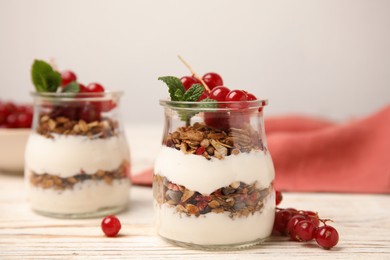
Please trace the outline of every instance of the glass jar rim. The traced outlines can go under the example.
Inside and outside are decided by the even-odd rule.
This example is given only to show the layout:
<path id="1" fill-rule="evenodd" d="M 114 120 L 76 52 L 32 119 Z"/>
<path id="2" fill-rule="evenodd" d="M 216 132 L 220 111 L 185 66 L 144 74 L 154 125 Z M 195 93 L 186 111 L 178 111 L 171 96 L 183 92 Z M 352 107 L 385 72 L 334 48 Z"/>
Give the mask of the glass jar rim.
<path id="1" fill-rule="evenodd" d="M 217 110 L 220 111 L 227 111 L 236 110 L 249 109 L 247 110 L 253 109 L 257 109 L 268 105 L 268 99 L 261 99 L 263 100 L 240 101 L 209 101 L 205 102 L 191 101 L 182 101 L 160 100 L 159 102 L 162 106 L 180 110 L 192 110 L 213 111 Z"/>
<path id="2" fill-rule="evenodd" d="M 53 100 L 69 101 L 78 100 L 88 101 L 99 100 L 104 100 L 122 97 L 124 93 L 123 91 L 113 91 L 97 92 L 89 93 L 81 92 L 83 93 L 63 92 L 39 92 L 33 91 L 29 94 L 35 98 L 39 98 Z"/>

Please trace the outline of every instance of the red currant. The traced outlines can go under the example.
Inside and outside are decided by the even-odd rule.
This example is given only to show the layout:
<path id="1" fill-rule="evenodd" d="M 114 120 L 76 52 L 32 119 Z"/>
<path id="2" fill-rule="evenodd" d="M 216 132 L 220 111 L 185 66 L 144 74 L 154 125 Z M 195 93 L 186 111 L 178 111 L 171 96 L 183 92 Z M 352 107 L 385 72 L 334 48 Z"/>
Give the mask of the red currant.
<path id="1" fill-rule="evenodd" d="M 88 84 L 86 88 L 88 89 L 88 92 L 94 93 L 98 93 L 106 91 L 105 90 L 103 86 L 97 83 L 91 83 L 89 84 Z"/>
<path id="2" fill-rule="evenodd" d="M 77 77 L 75 73 L 70 70 L 66 70 L 61 72 L 61 86 L 65 86 L 72 82 L 77 80 Z"/>
<path id="3" fill-rule="evenodd" d="M 89 91 L 89 89 L 84 85 L 80 83 L 78 83 L 80 91 L 79 89 L 80 94 L 81 93 L 88 93 Z"/>
<path id="4" fill-rule="evenodd" d="M 218 86 L 214 88 L 213 88 L 210 93 L 209 97 L 212 99 L 217 100 L 215 101 L 221 102 L 225 101 L 225 99 L 227 95 L 230 91 L 227 87 L 223 86 Z"/>
<path id="5" fill-rule="evenodd" d="M 196 78 L 192 76 L 184 76 L 180 79 L 185 89 L 186 90 L 187 90 L 194 84 L 200 84 L 201 82 Z"/>
<path id="6" fill-rule="evenodd" d="M 205 90 L 199 98 L 198 101 L 200 101 L 204 99 L 209 98 L 209 96 L 206 92 Z"/>
<path id="7" fill-rule="evenodd" d="M 248 101 L 257 100 L 256 96 L 250 93 L 247 93 L 247 99 Z"/>
<path id="8" fill-rule="evenodd" d="M 247 99 L 247 95 L 244 91 L 240 90 L 231 90 L 226 96 L 226 101 L 246 101 Z"/>
<path id="9" fill-rule="evenodd" d="M 229 120 L 229 116 L 228 112 L 205 112 L 204 115 L 204 121 L 207 126 L 220 129 L 227 130 L 230 128 Z"/>
<path id="10" fill-rule="evenodd" d="M 286 209 L 281 209 L 283 210 L 278 210 L 275 215 L 275 219 L 274 223 L 273 230 L 274 233 L 278 233 L 282 235 L 287 235 L 287 223 L 289 223 L 289 220 L 294 216 L 292 212 L 290 210 Z"/>
<path id="11" fill-rule="evenodd" d="M 219 74 L 212 72 L 210 72 L 203 75 L 202 79 L 210 89 L 211 90 L 215 87 L 224 85 L 223 84 L 223 81 L 221 76 Z"/>
<path id="12" fill-rule="evenodd" d="M 325 225 L 326 226 L 319 227 L 315 235 L 316 242 L 322 247 L 326 249 L 329 249 L 333 247 L 337 244 L 339 239 L 339 235 L 336 229 L 331 226 Z"/>
<path id="13" fill-rule="evenodd" d="M 18 128 L 30 128 L 32 124 L 33 117 L 32 113 L 26 112 L 25 113 L 21 113 L 17 114 L 16 123 Z"/>
<path id="14" fill-rule="evenodd" d="M 287 227 L 287 231 L 289 234 L 291 239 L 297 241 L 297 239 L 296 234 L 294 229 L 297 224 L 301 221 L 305 220 L 309 220 L 307 219 L 309 218 L 303 215 L 297 214 L 299 215 L 294 215 L 288 222 Z"/>
<path id="15" fill-rule="evenodd" d="M 316 228 L 315 224 L 310 220 L 303 220 L 301 221 L 300 221 L 295 225 L 294 230 L 295 236 L 298 241 L 309 241 L 313 239 L 314 237 L 315 232 Z"/>
<path id="16" fill-rule="evenodd" d="M 95 121 L 99 121 L 101 116 L 99 108 L 93 104 L 85 104 L 81 109 L 78 116 L 81 119 L 88 123 Z"/>
<path id="17" fill-rule="evenodd" d="M 201 146 L 198 148 L 197 147 L 196 154 L 198 155 L 202 155 L 205 151 L 205 147 Z"/>
<path id="18" fill-rule="evenodd" d="M 282 193 L 280 191 L 276 191 L 275 193 L 276 201 L 276 205 L 279 205 L 281 202 L 283 198 Z"/>
<path id="19" fill-rule="evenodd" d="M 103 219 L 101 223 L 101 227 L 106 236 L 111 237 L 113 237 L 117 235 L 121 228 L 121 224 L 119 220 L 116 216 L 112 215 L 109 215 Z"/>
<path id="20" fill-rule="evenodd" d="M 17 113 L 12 113 L 11 115 L 10 113 L 6 119 L 6 123 L 5 123 L 7 128 L 16 128 L 18 127 L 17 116 L 18 116 Z"/>

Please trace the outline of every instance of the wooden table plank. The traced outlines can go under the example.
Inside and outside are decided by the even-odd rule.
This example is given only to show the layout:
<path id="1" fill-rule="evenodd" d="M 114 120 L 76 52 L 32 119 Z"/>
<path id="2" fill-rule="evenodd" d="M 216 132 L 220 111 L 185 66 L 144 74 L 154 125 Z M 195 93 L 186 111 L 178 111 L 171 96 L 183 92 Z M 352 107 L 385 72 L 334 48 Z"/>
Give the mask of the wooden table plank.
<path id="1" fill-rule="evenodd" d="M 146 187 L 132 187 L 130 192 L 131 202 L 128 210 L 118 215 L 122 223 L 122 228 L 119 236 L 114 238 L 108 238 L 104 236 L 100 228 L 100 219 L 90 219 L 72 220 L 48 218 L 38 215 L 31 211 L 25 199 L 23 178 L 19 176 L 0 174 L 0 259 L 54 259 L 63 258 L 70 259 L 89 258 L 93 259 L 110 258 L 120 259 L 137 258 L 174 258 L 179 259 L 186 258 L 197 259 L 201 258 L 234 259 L 367 259 L 390 259 L 390 197 L 386 195 L 372 195 L 309 193 L 285 193 L 281 207 L 290 207 L 318 211 L 322 217 L 334 219 L 333 225 L 338 229 L 340 236 L 340 241 L 337 247 L 329 251 L 321 249 L 313 242 L 309 243 L 302 243 L 292 242 L 280 237 L 272 237 L 261 245 L 245 250 L 227 251 L 209 251 L 191 250 L 174 246 L 164 241 L 155 234 L 153 223 L 152 190 Z"/>

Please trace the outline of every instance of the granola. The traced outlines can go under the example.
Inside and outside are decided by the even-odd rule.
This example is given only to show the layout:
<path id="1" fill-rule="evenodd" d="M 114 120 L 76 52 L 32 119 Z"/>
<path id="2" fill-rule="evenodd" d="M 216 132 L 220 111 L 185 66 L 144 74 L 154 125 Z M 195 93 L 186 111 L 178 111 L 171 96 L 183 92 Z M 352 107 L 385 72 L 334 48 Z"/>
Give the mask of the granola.
<path id="1" fill-rule="evenodd" d="M 164 137 L 163 144 L 181 151 L 186 154 L 195 154 L 202 155 L 207 159 L 211 159 L 211 157 L 222 159 L 226 156 L 235 155 L 242 153 L 247 153 L 253 150 L 260 150 L 265 151 L 265 147 L 263 143 L 261 134 L 248 124 L 244 124 L 243 128 L 231 128 L 226 131 L 210 127 L 202 123 L 197 122 L 191 126 L 184 126 L 180 128 Z"/>
<path id="2" fill-rule="evenodd" d="M 87 174 L 82 171 L 80 173 L 70 177 L 62 178 L 58 176 L 46 173 L 42 174 L 38 174 L 34 172 L 31 172 L 29 179 L 32 186 L 39 187 L 45 189 L 51 189 L 60 190 L 73 189 L 73 186 L 86 180 L 93 180 L 100 181 L 102 180 L 106 183 L 110 185 L 112 184 L 113 180 L 117 180 L 127 178 L 127 174 L 129 165 L 129 162 L 125 161 L 120 165 L 120 167 L 112 171 L 108 171 L 100 170 L 93 174 Z"/>
<path id="3" fill-rule="evenodd" d="M 48 138 L 54 138 L 53 134 L 72 135 L 77 135 L 86 136 L 91 139 L 107 138 L 112 136 L 116 136 L 118 131 L 118 122 L 115 121 L 109 118 L 91 122 L 88 123 L 83 120 L 73 120 L 63 116 L 55 117 L 51 117 L 48 115 L 40 115 L 38 126 L 36 130 L 39 134 L 44 136 Z"/>
<path id="4" fill-rule="evenodd" d="M 209 195 L 201 194 L 198 192 L 187 189 L 185 186 L 180 185 L 170 182 L 167 178 L 160 175 L 154 175 L 153 182 L 153 191 L 154 197 L 158 204 L 165 204 L 171 207 L 175 207 L 177 212 L 189 216 L 193 215 L 197 217 L 211 212 L 218 213 L 228 212 L 231 218 L 246 217 L 259 211 L 263 208 L 263 201 L 272 192 L 272 183 L 269 188 L 259 189 L 256 187 L 256 183 L 248 184 L 239 181 L 231 183 L 230 185 L 216 190 Z"/>

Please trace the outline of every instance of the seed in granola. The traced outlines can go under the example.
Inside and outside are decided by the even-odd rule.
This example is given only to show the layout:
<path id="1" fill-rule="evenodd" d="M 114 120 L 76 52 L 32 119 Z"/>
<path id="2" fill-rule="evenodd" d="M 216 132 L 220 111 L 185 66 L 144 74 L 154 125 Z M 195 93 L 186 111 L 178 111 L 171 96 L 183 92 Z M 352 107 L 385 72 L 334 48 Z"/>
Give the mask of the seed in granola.
<path id="1" fill-rule="evenodd" d="M 240 181 L 236 181 L 230 184 L 231 189 L 232 188 L 235 189 L 239 188 L 240 184 Z"/>
<path id="2" fill-rule="evenodd" d="M 215 148 L 213 146 L 209 146 L 206 148 L 206 152 L 211 156 L 215 155 L 214 154 Z"/>
<path id="3" fill-rule="evenodd" d="M 236 192 L 236 189 L 231 187 L 223 187 L 225 188 L 221 188 L 223 189 L 221 190 L 224 195 L 228 195 L 233 193 Z"/>
<path id="4" fill-rule="evenodd" d="M 226 151 L 228 151 L 227 148 L 222 145 L 220 145 L 222 144 L 214 140 L 209 141 L 211 142 L 211 144 L 216 150 L 217 151 L 223 156 L 226 156 L 228 152 Z"/>
<path id="5" fill-rule="evenodd" d="M 167 190 L 165 195 L 168 199 L 173 200 L 176 204 L 179 203 L 181 198 L 183 194 L 181 191 Z"/>
<path id="6" fill-rule="evenodd" d="M 217 200 L 213 200 L 208 203 L 209 207 L 213 209 L 219 207 L 220 205 L 220 204 Z"/>
<path id="7" fill-rule="evenodd" d="M 191 190 L 186 189 L 183 194 L 181 198 L 182 203 L 183 202 L 186 202 L 188 200 L 192 197 L 194 196 L 195 192 Z"/>
<path id="8" fill-rule="evenodd" d="M 193 215 L 199 216 L 199 208 L 194 205 L 190 204 L 187 204 L 185 207 L 188 213 L 188 214 Z"/>
<path id="9" fill-rule="evenodd" d="M 234 148 L 233 150 L 232 148 L 231 154 L 236 155 L 238 155 L 240 152 L 240 150 L 236 148 Z"/>
<path id="10" fill-rule="evenodd" d="M 203 140 L 203 136 L 202 132 L 195 130 L 190 130 L 186 132 L 180 132 L 180 138 L 182 139 L 186 139 L 194 141 L 199 141 L 199 142 Z"/>
<path id="11" fill-rule="evenodd" d="M 57 124 L 54 120 L 50 119 L 49 120 L 48 122 L 49 130 L 54 130 L 55 129 Z"/>
<path id="12" fill-rule="evenodd" d="M 206 148 L 210 145 L 210 141 L 207 139 L 203 139 L 200 143 L 201 146 L 205 148 Z"/>

